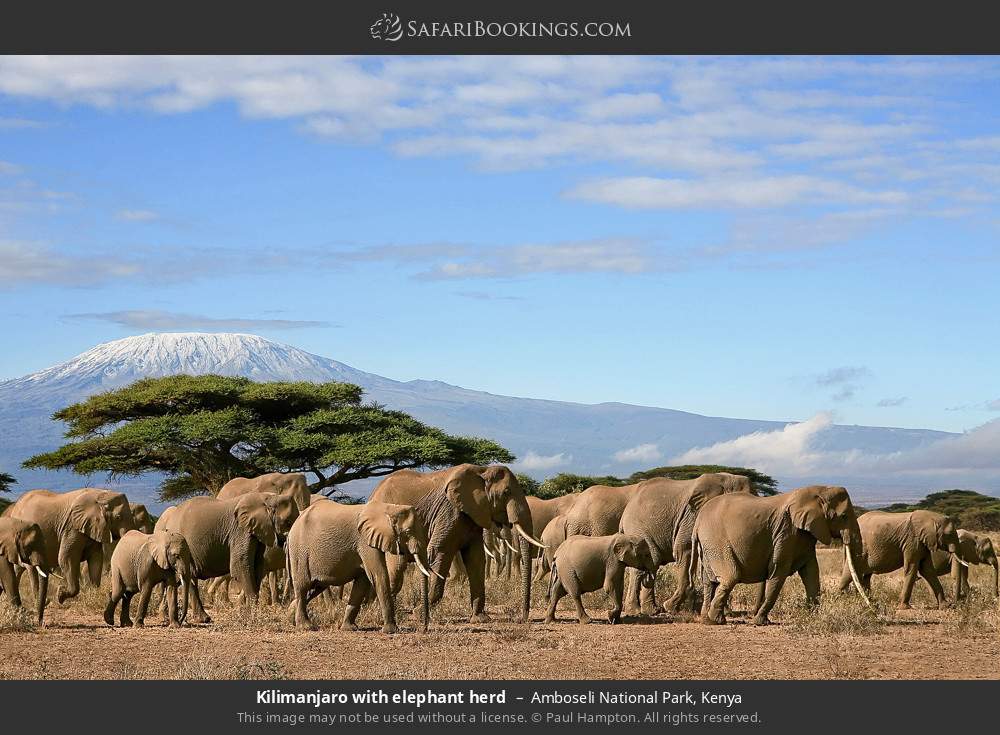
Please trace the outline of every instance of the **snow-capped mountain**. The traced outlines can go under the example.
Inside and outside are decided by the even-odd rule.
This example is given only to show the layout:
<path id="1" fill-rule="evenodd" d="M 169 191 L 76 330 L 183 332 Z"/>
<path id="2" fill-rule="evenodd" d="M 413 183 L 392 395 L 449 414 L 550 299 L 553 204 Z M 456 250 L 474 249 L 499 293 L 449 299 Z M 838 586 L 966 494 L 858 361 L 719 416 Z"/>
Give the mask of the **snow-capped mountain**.
<path id="1" fill-rule="evenodd" d="M 785 427 L 784 422 L 708 417 L 676 410 L 612 403 L 593 405 L 503 396 L 472 390 L 433 380 L 396 381 L 250 334 L 165 333 L 136 336 L 102 344 L 63 363 L 30 375 L 0 383 L 0 470 L 14 473 L 19 479 L 18 491 L 41 486 L 59 489 L 79 486 L 82 479 L 68 472 L 27 471 L 20 468 L 21 461 L 34 454 L 56 448 L 62 441 L 62 425 L 49 418 L 54 411 L 95 393 L 126 385 L 138 379 L 181 373 L 239 375 L 258 380 L 346 381 L 360 385 L 370 398 L 451 432 L 484 436 L 499 441 L 522 459 L 531 458 L 522 468 L 541 477 L 561 471 L 623 475 L 658 463 L 639 451 L 632 459 L 613 456 L 630 448 L 654 444 L 658 457 L 669 458 L 694 447 L 703 447 L 758 431 L 774 431 Z M 860 449 L 883 453 L 912 449 L 949 435 L 936 431 L 836 425 L 823 434 L 823 448 L 832 451 Z M 151 501 L 151 480 L 128 481 L 129 491 Z"/>

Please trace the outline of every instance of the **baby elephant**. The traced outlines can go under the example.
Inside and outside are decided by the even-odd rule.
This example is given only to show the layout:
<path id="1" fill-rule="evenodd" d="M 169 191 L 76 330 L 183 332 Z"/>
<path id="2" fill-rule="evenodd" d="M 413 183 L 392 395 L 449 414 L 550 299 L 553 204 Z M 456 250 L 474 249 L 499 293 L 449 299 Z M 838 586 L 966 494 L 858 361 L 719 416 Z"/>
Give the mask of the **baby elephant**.
<path id="1" fill-rule="evenodd" d="M 551 569 L 550 602 L 545 622 L 550 623 L 554 621 L 557 604 L 564 595 L 569 594 L 576 604 L 579 622 L 585 624 L 590 622 L 581 600 L 581 594 L 602 589 L 612 598 L 613 606 L 607 615 L 611 624 L 618 623 L 621 614 L 626 566 L 649 573 L 644 575 L 644 583 L 648 585 L 657 568 L 647 542 L 639 536 L 620 534 L 593 537 L 577 535 L 567 538 L 555 552 Z"/>
<path id="2" fill-rule="evenodd" d="M 152 590 L 158 583 L 163 583 L 168 609 L 168 622 L 171 627 L 178 627 L 180 623 L 177 607 L 177 588 L 180 580 L 184 585 L 184 598 L 182 609 L 186 610 L 191 581 L 193 576 L 193 563 L 190 550 L 183 536 L 172 531 L 158 530 L 150 534 L 132 529 L 121 538 L 111 557 L 111 595 L 104 613 L 105 622 L 113 627 L 115 608 L 121 601 L 120 626 L 143 627 Z M 132 623 L 129 613 L 131 598 L 138 592 L 140 596 L 136 619 Z"/>

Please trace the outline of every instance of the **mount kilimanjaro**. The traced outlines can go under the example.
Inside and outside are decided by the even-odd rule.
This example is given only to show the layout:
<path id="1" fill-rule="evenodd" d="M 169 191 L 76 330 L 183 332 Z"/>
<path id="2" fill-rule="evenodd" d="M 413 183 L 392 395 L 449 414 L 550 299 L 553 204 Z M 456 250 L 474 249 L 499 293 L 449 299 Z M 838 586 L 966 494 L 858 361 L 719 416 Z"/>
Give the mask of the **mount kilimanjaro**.
<path id="1" fill-rule="evenodd" d="M 105 343 L 63 363 L 20 378 L 0 382 L 0 469 L 18 476 L 17 492 L 36 487 L 63 489 L 82 486 L 85 479 L 67 472 L 29 471 L 19 466 L 30 455 L 56 448 L 62 443 L 62 425 L 50 419 L 52 412 L 95 393 L 126 385 L 138 379 L 181 373 L 236 375 L 258 380 L 346 381 L 362 386 L 367 397 L 453 433 L 483 436 L 499 441 L 521 459 L 534 458 L 517 468 L 540 477 L 561 471 L 624 475 L 652 464 L 638 455 L 634 461 L 615 461 L 614 454 L 642 445 L 655 445 L 660 457 L 669 458 L 692 448 L 710 445 L 754 432 L 782 430 L 786 422 L 709 417 L 676 410 L 615 403 L 587 404 L 501 396 L 430 380 L 396 381 L 251 334 L 160 333 L 135 336 Z M 885 453 L 914 449 L 951 435 L 939 431 L 836 425 L 822 435 L 822 449 L 847 451 L 856 448 Z M 131 495 L 156 504 L 153 478 L 138 478 L 119 483 Z M 92 483 L 107 484 L 104 477 L 93 477 Z"/>

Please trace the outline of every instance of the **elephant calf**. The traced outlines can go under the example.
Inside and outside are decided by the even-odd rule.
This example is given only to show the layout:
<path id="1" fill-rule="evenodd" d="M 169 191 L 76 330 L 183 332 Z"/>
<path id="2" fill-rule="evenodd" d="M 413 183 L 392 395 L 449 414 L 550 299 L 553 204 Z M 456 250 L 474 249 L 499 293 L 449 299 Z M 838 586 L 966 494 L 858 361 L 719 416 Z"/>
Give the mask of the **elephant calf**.
<path id="1" fill-rule="evenodd" d="M 143 627 L 152 590 L 158 584 L 163 583 L 168 606 L 168 620 L 171 627 L 179 626 L 177 599 L 178 575 L 185 588 L 182 608 L 186 610 L 186 605 L 193 574 L 193 564 L 190 550 L 183 536 L 170 531 L 158 530 L 150 535 L 134 529 L 125 534 L 118 543 L 111 557 L 111 591 L 109 601 L 104 612 L 104 621 L 113 627 L 115 609 L 121 601 L 120 626 Z M 130 618 L 130 599 L 138 592 L 140 597 L 134 624 Z"/>
<path id="2" fill-rule="evenodd" d="M 959 555 L 959 536 L 954 522 L 950 517 L 932 511 L 919 510 L 906 513 L 894 513 L 882 511 L 873 511 L 862 515 L 859 520 L 863 549 L 857 568 L 861 584 L 867 591 L 872 574 L 890 573 L 902 568 L 904 572 L 904 583 L 900 593 L 898 609 L 910 609 L 910 598 L 918 573 L 925 579 L 932 589 L 939 607 L 946 604 L 944 592 L 935 570 L 932 555 L 935 550 L 955 556 L 958 564 L 965 564 Z M 853 580 L 846 566 L 840 580 L 840 590 L 845 592 Z"/>
<path id="3" fill-rule="evenodd" d="M 18 568 L 31 568 L 41 577 L 36 594 L 36 607 L 38 624 L 42 624 L 47 591 L 47 572 L 50 568 L 46 560 L 46 551 L 43 533 L 40 527 L 36 524 L 9 517 L 0 517 L 0 592 L 6 592 L 13 607 L 21 607 L 20 590 Z"/>
<path id="4" fill-rule="evenodd" d="M 951 572 L 955 586 L 955 601 L 968 594 L 969 589 L 968 576 L 968 564 L 987 564 L 993 568 L 993 582 L 991 590 L 995 596 L 1000 596 L 1000 579 L 1000 566 L 997 555 L 991 540 L 988 536 L 974 533 L 963 529 L 958 529 L 959 555 L 966 565 L 961 564 L 956 556 L 940 550 L 932 551 L 932 560 L 936 573 L 940 576 Z"/>
<path id="5" fill-rule="evenodd" d="M 581 600 L 581 594 L 602 589 L 612 598 L 613 607 L 608 614 L 609 623 L 616 624 L 620 619 L 624 589 L 625 568 L 630 567 L 646 571 L 650 579 L 656 568 L 647 542 L 639 537 L 621 534 L 594 537 L 578 535 L 567 538 L 555 552 L 551 568 L 550 601 L 545 623 L 554 622 L 557 604 L 564 595 L 569 594 L 576 604 L 579 622 L 585 624 L 590 622 Z"/>
<path id="6" fill-rule="evenodd" d="M 386 553 L 411 555 L 425 578 L 423 588 L 424 621 L 426 626 L 428 611 L 428 586 L 425 579 L 430 576 L 426 554 L 428 539 L 426 528 L 411 506 L 369 501 L 364 505 L 346 506 L 332 501 L 314 504 L 301 514 L 289 533 L 287 545 L 288 569 L 294 592 L 294 618 L 296 626 L 316 630 L 307 613 L 307 603 L 330 587 L 353 582 L 341 629 L 356 630 L 355 619 L 373 584 L 382 612 L 383 632 L 396 633 L 395 606 L 386 561 Z"/>

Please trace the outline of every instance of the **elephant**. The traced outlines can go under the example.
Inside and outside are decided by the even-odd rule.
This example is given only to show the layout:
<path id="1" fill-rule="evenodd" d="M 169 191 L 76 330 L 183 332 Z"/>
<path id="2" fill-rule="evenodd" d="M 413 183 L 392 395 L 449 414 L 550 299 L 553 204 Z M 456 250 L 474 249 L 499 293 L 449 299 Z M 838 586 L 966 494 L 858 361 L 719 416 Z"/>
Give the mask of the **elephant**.
<path id="1" fill-rule="evenodd" d="M 558 516 L 563 516 L 573 505 L 579 497 L 581 493 L 569 493 L 557 497 L 545 499 L 534 496 L 528 496 L 527 500 L 532 519 L 533 532 L 544 544 L 543 535 L 550 522 Z M 545 550 L 534 548 L 532 556 L 539 560 L 534 579 L 539 582 L 547 575 L 551 560 L 545 562 Z"/>
<path id="2" fill-rule="evenodd" d="M 168 624 L 172 627 L 179 627 L 177 599 L 178 575 L 184 587 L 184 602 L 180 608 L 186 611 L 188 597 L 193 576 L 193 561 L 189 547 L 184 537 L 177 533 L 160 529 L 148 534 L 138 530 L 129 531 L 118 543 L 111 557 L 111 590 L 108 603 L 104 612 L 104 620 L 110 626 L 114 626 L 114 611 L 121 602 L 120 626 L 143 627 L 152 590 L 157 584 L 163 584 L 166 591 L 168 610 Z M 130 602 L 135 593 L 139 593 L 138 609 L 134 623 L 130 618 Z"/>
<path id="3" fill-rule="evenodd" d="M 156 523 L 156 530 L 169 530 L 180 534 L 187 541 L 194 563 L 193 582 L 191 586 L 193 601 L 192 622 L 210 622 L 211 618 L 205 612 L 198 590 L 197 580 L 205 580 L 229 574 L 242 586 L 245 602 L 257 604 L 259 586 L 266 568 L 264 559 L 267 547 L 281 546 L 299 512 L 292 497 L 275 494 L 250 493 L 237 498 L 223 500 L 207 497 L 195 497 L 165 512 Z"/>
<path id="4" fill-rule="evenodd" d="M 469 581 L 472 622 L 485 621 L 485 553 L 483 530 L 508 524 L 520 537 L 521 554 L 522 622 L 529 619 L 531 586 L 531 562 L 528 544 L 542 546 L 532 535 L 532 520 L 526 499 L 514 473 L 505 466 L 463 465 L 427 473 L 402 469 L 389 475 L 375 488 L 369 500 L 413 506 L 429 532 L 428 559 L 434 575 L 429 603 L 435 604 L 443 596 L 444 582 L 456 554 L 461 554 Z M 393 594 L 399 593 L 409 556 L 393 555 L 389 565 Z"/>
<path id="5" fill-rule="evenodd" d="M 81 563 L 86 560 L 90 582 L 96 586 L 100 584 L 103 570 L 103 544 L 112 543 L 135 525 L 126 497 L 122 494 L 90 487 L 58 494 L 48 490 L 32 490 L 23 495 L 5 511 L 3 515 L 38 524 L 44 536 L 48 570 L 59 566 L 64 578 L 57 593 L 57 599 L 60 604 L 79 594 L 80 573 Z M 32 589 L 38 590 L 38 576 L 31 570 Z"/>
<path id="6" fill-rule="evenodd" d="M 155 525 L 155 521 L 144 504 L 130 502 L 129 505 L 135 525 L 135 529 L 147 533 L 152 533 Z M 103 546 L 104 568 L 105 573 L 110 570 L 110 560 L 112 556 L 117 542 L 113 543 L 105 543 Z"/>
<path id="7" fill-rule="evenodd" d="M 625 608 L 629 614 L 638 614 L 645 608 L 647 612 L 678 611 L 691 589 L 690 563 L 692 530 L 699 511 L 709 499 L 729 493 L 756 494 L 747 476 L 728 473 L 708 473 L 694 479 L 678 480 L 667 478 L 655 478 L 640 483 L 622 513 L 618 531 L 645 539 L 658 568 L 675 561 L 676 590 L 661 608 L 656 604 L 654 587 L 641 587 L 637 575 L 630 575 Z"/>
<path id="8" fill-rule="evenodd" d="M 38 624 L 42 626 L 47 593 L 48 573 L 50 571 L 43 533 L 39 525 L 10 517 L 0 517 L 0 592 L 6 592 L 13 607 L 21 607 L 20 587 L 17 568 L 32 567 L 40 578 L 36 594 L 36 612 Z"/>
<path id="9" fill-rule="evenodd" d="M 967 565 L 976 564 L 987 564 L 993 567 L 993 578 L 992 591 L 994 595 L 1000 597 L 1000 585 L 997 580 L 1000 575 L 1000 566 L 994 546 L 989 536 L 974 533 L 964 529 L 958 529 L 959 543 L 959 556 Z M 968 576 L 968 567 L 959 563 L 956 556 L 940 550 L 936 550 L 931 553 L 935 571 L 939 577 L 951 572 L 955 585 L 955 601 L 959 600 L 969 592 Z"/>
<path id="10" fill-rule="evenodd" d="M 933 591 L 938 607 L 946 605 L 944 592 L 935 570 L 932 555 L 936 549 L 954 556 L 959 564 L 967 565 L 960 556 L 960 543 L 955 521 L 948 516 L 928 510 L 918 510 L 906 513 L 874 511 L 863 514 L 859 519 L 862 545 L 862 552 L 855 567 L 860 580 L 853 578 L 846 567 L 841 577 L 840 589 L 845 592 L 852 582 L 859 591 L 868 592 L 872 574 L 883 574 L 904 568 L 904 584 L 899 597 L 898 609 L 909 609 L 911 595 L 918 573 L 927 581 Z"/>
<path id="11" fill-rule="evenodd" d="M 550 572 L 556 550 L 567 538 L 567 520 L 565 515 L 556 515 L 545 527 L 541 534 L 540 540 L 547 548 L 542 550 L 536 581 L 540 581 Z"/>
<path id="12" fill-rule="evenodd" d="M 386 554 L 403 551 L 411 555 L 424 578 L 422 593 L 425 628 L 429 608 L 427 579 L 430 575 L 426 553 L 428 539 L 427 530 L 412 506 L 370 501 L 366 504 L 348 506 L 333 502 L 318 504 L 303 512 L 290 531 L 287 546 L 288 573 L 293 585 L 294 600 L 294 620 L 297 627 L 316 630 L 307 613 L 307 604 L 330 587 L 353 582 L 341 629 L 356 630 L 356 618 L 373 585 L 380 605 L 383 620 L 382 631 L 389 634 L 397 632 L 394 597 L 390 583 Z"/>
<path id="13" fill-rule="evenodd" d="M 855 568 L 860 553 L 861 533 L 848 490 L 838 486 L 810 486 L 769 497 L 761 497 L 740 493 L 720 495 L 706 501 L 697 514 L 692 535 L 692 571 L 701 562 L 705 594 L 701 618 L 705 624 L 725 623 L 724 611 L 729 595 L 737 583 L 765 583 L 763 601 L 757 606 L 754 625 L 770 624 L 768 616 L 788 575 L 798 573 L 804 585 L 808 604 L 817 605 L 820 592 L 820 573 L 815 549 L 816 543 L 830 544 L 835 535 L 842 539 L 851 576 L 857 578 Z"/>
<path id="14" fill-rule="evenodd" d="M 571 596 L 577 608 L 578 622 L 584 624 L 591 622 L 581 601 L 581 594 L 603 589 L 611 599 L 613 605 L 608 614 L 609 623 L 616 624 L 620 620 L 624 587 L 624 576 L 627 567 L 642 570 L 648 579 L 657 569 L 647 542 L 640 537 L 619 533 L 610 535 L 592 537 L 577 535 L 568 537 L 555 552 L 552 567 L 548 608 L 545 623 L 554 623 L 558 602 L 566 593 Z"/>
<path id="15" fill-rule="evenodd" d="M 310 492 L 305 476 L 301 473 L 288 473 L 274 472 L 251 478 L 240 477 L 232 479 L 224 485 L 216 497 L 220 499 L 232 499 L 251 492 L 285 495 L 293 499 L 300 513 L 307 509 L 315 496 Z M 273 547 L 267 550 L 265 558 L 267 579 L 272 603 L 279 602 L 278 573 L 286 568 L 284 549 Z M 230 578 L 226 575 L 213 581 L 209 588 L 210 594 L 214 595 L 221 590 L 228 600 Z M 290 588 L 287 579 L 280 596 L 283 600 Z"/>

